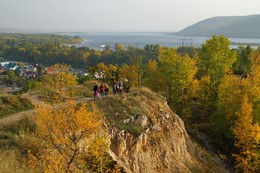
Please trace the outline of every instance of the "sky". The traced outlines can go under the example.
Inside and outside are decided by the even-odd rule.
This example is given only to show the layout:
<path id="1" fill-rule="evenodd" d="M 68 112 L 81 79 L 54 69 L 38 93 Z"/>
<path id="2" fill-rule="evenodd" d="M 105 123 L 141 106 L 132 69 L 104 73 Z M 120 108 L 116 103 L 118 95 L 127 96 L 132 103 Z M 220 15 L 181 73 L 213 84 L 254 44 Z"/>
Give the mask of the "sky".
<path id="1" fill-rule="evenodd" d="M 255 14 L 260 14 L 260 0 L 201 0 L 0 0 L 0 28 L 27 29 L 52 31 L 67 32 L 174 32 L 179 31 L 192 24 L 211 17 L 222 16 L 239 16 Z"/>

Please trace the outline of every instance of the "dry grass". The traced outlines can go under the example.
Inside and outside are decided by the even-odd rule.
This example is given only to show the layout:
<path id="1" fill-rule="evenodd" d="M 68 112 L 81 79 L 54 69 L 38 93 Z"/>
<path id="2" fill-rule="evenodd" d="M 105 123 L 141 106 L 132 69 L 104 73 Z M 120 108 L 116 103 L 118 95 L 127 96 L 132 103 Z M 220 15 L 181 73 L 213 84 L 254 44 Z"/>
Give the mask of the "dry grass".
<path id="1" fill-rule="evenodd" d="M 134 100 L 131 100 L 125 99 L 121 96 L 117 95 L 118 96 L 113 96 L 105 97 L 101 99 L 98 99 L 94 100 L 94 103 L 100 112 L 106 119 L 108 121 L 119 129 L 124 130 L 136 136 L 138 136 L 142 133 L 144 129 L 140 126 L 137 125 L 133 123 L 124 124 L 123 121 L 124 120 L 134 116 L 142 114 L 138 107 L 134 108 L 130 106 L 133 105 Z M 139 103 L 134 103 L 137 104 Z"/>
<path id="2" fill-rule="evenodd" d="M 0 149 L 7 149 L 20 147 L 22 145 L 22 141 L 25 141 L 25 138 L 29 137 L 35 130 L 35 126 L 33 117 L 22 117 L 20 120 L 5 124 L 1 124 L 0 131 Z"/>
<path id="3" fill-rule="evenodd" d="M 29 110 L 34 108 L 32 104 L 31 104 L 29 100 L 22 98 L 19 96 L 18 96 L 11 94 L 5 94 L 0 96 L 0 118 L 7 116 L 11 114 L 17 113 L 17 112 Z"/>
<path id="4" fill-rule="evenodd" d="M 192 142 L 194 143 L 194 157 L 200 161 L 204 166 L 206 168 L 204 172 L 207 173 L 213 173 L 215 172 L 228 173 L 233 171 L 227 168 L 230 167 L 226 165 L 226 160 L 222 160 L 218 155 L 214 154 L 210 154 L 207 150 L 197 143 L 196 142 Z M 195 170 L 197 169 L 195 168 L 190 168 L 192 172 L 199 172 Z"/>
<path id="5" fill-rule="evenodd" d="M 0 133 L 0 172 L 7 173 L 31 173 L 36 171 L 34 170 L 29 170 L 27 167 L 23 158 L 23 154 L 24 148 L 27 143 L 29 143 L 31 134 L 32 133 L 34 132 L 35 128 L 34 120 L 31 118 L 25 117 L 18 121 L 14 121 L 13 123 L 3 124 L 1 124 Z"/>
<path id="6" fill-rule="evenodd" d="M 5 151 L 1 151 L 0 158 L 0 173 L 34 173 L 35 171 L 36 170 L 32 170 L 28 169 L 22 158 L 19 153 L 19 151 L 13 150 L 7 150 Z"/>

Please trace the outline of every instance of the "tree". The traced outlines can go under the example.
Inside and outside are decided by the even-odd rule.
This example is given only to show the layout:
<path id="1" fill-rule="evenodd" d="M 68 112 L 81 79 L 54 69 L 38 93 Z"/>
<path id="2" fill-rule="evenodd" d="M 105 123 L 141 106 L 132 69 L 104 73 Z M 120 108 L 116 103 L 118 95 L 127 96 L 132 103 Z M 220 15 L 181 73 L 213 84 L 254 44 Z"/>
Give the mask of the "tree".
<path id="1" fill-rule="evenodd" d="M 129 86 L 137 86 L 138 84 L 138 76 L 139 78 L 138 69 L 139 71 L 138 66 L 134 65 L 135 64 L 129 65 L 124 64 L 119 68 L 119 72 L 120 80 L 124 82 L 127 82 Z"/>
<path id="2" fill-rule="evenodd" d="M 6 76 L 7 83 L 12 84 L 16 83 L 16 82 L 18 78 L 15 74 L 16 73 L 12 70 L 9 70 L 7 73 L 7 78 Z"/>
<path id="3" fill-rule="evenodd" d="M 202 46 L 200 53 L 199 51 L 199 56 L 197 61 L 198 65 L 198 77 L 200 78 L 204 76 L 208 76 L 210 80 L 208 85 L 209 89 L 208 90 L 211 95 L 209 97 L 209 103 L 213 111 L 215 108 L 215 102 L 217 98 L 217 93 L 218 87 L 222 78 L 227 74 L 230 72 L 232 65 L 236 59 L 236 54 L 230 50 L 229 44 L 230 42 L 228 39 L 223 36 L 219 36 L 213 35 L 211 39 L 207 40 Z"/>
<path id="4" fill-rule="evenodd" d="M 233 66 L 235 72 L 240 75 L 247 76 L 250 72 L 251 68 L 253 64 L 253 49 L 249 46 L 245 47 L 247 48 L 243 47 L 238 47 L 240 48 L 236 51 L 238 56 L 237 55 L 237 59 Z"/>
<path id="5" fill-rule="evenodd" d="M 254 172 L 260 172 L 260 126 L 257 124 L 253 124 L 252 106 L 250 102 L 248 100 L 247 95 L 245 95 L 242 102 L 241 109 L 237 114 L 237 118 L 233 128 L 232 129 L 233 132 L 235 137 L 235 146 L 238 150 L 238 152 L 233 154 L 235 158 L 235 169 L 239 172 L 249 173 Z"/>
<path id="6" fill-rule="evenodd" d="M 149 60 L 154 60 L 158 59 L 159 54 L 161 46 L 157 44 L 153 45 L 149 45 L 149 44 L 144 47 L 145 55 L 146 58 L 144 60 L 146 64 Z"/>
<path id="7" fill-rule="evenodd" d="M 96 70 L 98 71 L 95 71 L 99 74 L 101 74 L 102 78 L 105 79 L 106 75 L 105 76 L 106 72 L 107 70 L 108 72 L 107 67 L 103 62 L 102 62 L 98 64 L 96 68 L 98 68 Z"/>
<path id="8" fill-rule="evenodd" d="M 168 99 L 169 102 L 177 112 L 178 113 L 182 114 L 187 108 L 188 95 L 190 88 L 189 88 L 195 77 L 196 72 L 197 70 L 194 59 L 191 59 L 188 55 L 182 56 L 181 55 L 177 53 L 176 49 L 170 48 L 162 48 L 161 50 L 160 48 L 159 61 L 159 70 L 166 85 L 165 86 L 161 86 L 162 90 L 166 90 L 165 94 Z"/>
<path id="9" fill-rule="evenodd" d="M 38 76 L 42 76 L 44 72 L 44 67 L 41 65 L 37 65 L 36 69 L 37 67 L 37 72 Z"/>
<path id="10" fill-rule="evenodd" d="M 48 74 L 43 76 L 39 79 L 42 85 L 41 85 L 39 89 L 43 89 L 47 90 L 47 94 L 50 96 L 51 93 L 55 94 L 58 98 L 56 98 L 58 102 L 61 98 L 68 98 L 72 96 L 73 96 L 74 92 L 73 87 L 75 87 L 77 83 L 76 76 L 75 76 L 70 73 L 69 72 L 69 66 L 66 65 L 56 64 L 53 66 L 52 67 L 54 72 L 52 74 Z M 54 101 L 54 99 L 52 96 L 49 100 Z"/>
<path id="11" fill-rule="evenodd" d="M 116 81 L 117 66 L 115 65 L 109 64 L 107 67 L 106 75 L 109 82 L 113 82 L 112 83 Z"/>
<path id="12" fill-rule="evenodd" d="M 85 104 L 78 106 L 75 101 L 70 100 L 57 106 L 53 107 L 47 104 L 41 104 L 37 109 L 36 125 L 37 129 L 37 135 L 41 140 L 38 147 L 38 152 L 32 154 L 36 160 L 37 166 L 41 167 L 44 172 L 79 172 L 83 169 L 81 166 L 84 159 L 87 155 L 98 155 L 94 153 L 99 153 L 104 152 L 108 145 L 107 140 L 98 138 L 98 134 L 102 133 L 100 127 L 100 117 L 93 111 L 89 111 Z"/>
<path id="13" fill-rule="evenodd" d="M 147 63 L 147 68 L 144 81 L 144 85 L 148 87 L 154 91 L 155 92 L 161 93 L 165 90 L 162 89 L 164 85 L 165 87 L 166 85 L 165 80 L 163 80 L 163 77 L 161 72 L 160 74 L 158 62 L 155 60 L 149 60 L 148 65 Z"/>
<path id="14" fill-rule="evenodd" d="M 211 80 L 215 82 L 219 82 L 224 75 L 231 69 L 232 65 L 236 59 L 235 54 L 230 50 L 229 45 L 229 40 L 223 36 L 219 36 L 213 35 L 211 39 L 207 40 L 202 46 L 200 53 L 199 51 L 198 67 L 199 67 L 198 71 L 200 76 L 202 76 L 206 75 L 210 76 Z"/>
<path id="15" fill-rule="evenodd" d="M 250 85 L 249 81 L 245 79 L 241 80 L 242 79 L 238 77 L 233 75 L 229 75 L 224 77 L 219 85 L 218 92 L 218 96 L 217 100 L 215 104 L 216 110 L 212 116 L 213 124 L 212 128 L 213 130 L 214 139 L 220 144 L 227 149 L 231 149 L 233 146 L 234 140 L 234 136 L 231 130 L 231 128 L 234 124 L 236 119 L 236 112 L 239 111 L 241 106 L 243 97 L 249 92 Z"/>
<path id="16" fill-rule="evenodd" d="M 122 44 L 115 44 L 115 49 L 114 47 L 115 51 L 124 51 L 125 49 L 124 45 Z"/>
<path id="17" fill-rule="evenodd" d="M 21 68 L 23 68 L 25 66 L 23 62 L 18 62 L 17 65 Z"/>
<path id="18" fill-rule="evenodd" d="M 190 100 L 189 99 L 189 104 L 191 104 L 193 117 L 193 120 L 196 120 L 200 122 L 208 122 L 208 119 L 207 119 L 212 112 L 213 112 L 212 108 L 210 104 L 210 97 L 212 94 L 210 90 L 209 89 L 210 81 L 210 77 L 208 76 L 204 76 L 199 79 L 200 80 L 196 79 L 192 81 L 190 89 L 191 93 L 187 94 L 194 97 Z"/>
<path id="19" fill-rule="evenodd" d="M 253 64 L 249 74 L 248 77 L 249 82 L 250 80 L 250 92 L 251 97 L 249 97 L 250 101 L 254 104 L 253 107 L 254 121 L 260 123 L 260 53 L 258 54 L 257 52 L 255 59 L 254 64 Z"/>

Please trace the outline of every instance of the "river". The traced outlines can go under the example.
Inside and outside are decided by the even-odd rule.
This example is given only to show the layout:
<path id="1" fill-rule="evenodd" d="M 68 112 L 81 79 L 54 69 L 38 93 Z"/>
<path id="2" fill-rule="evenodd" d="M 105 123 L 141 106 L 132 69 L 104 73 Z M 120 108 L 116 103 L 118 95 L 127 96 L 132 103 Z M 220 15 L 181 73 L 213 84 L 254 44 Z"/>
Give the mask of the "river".
<path id="1" fill-rule="evenodd" d="M 179 36 L 175 36 L 169 33 L 163 33 L 141 32 L 135 32 L 131 33 L 129 32 L 116 33 L 108 32 L 107 33 L 103 32 L 99 33 L 92 32 L 90 33 L 62 33 L 64 34 L 73 36 L 77 35 L 83 38 L 83 42 L 79 44 L 75 44 L 75 46 L 80 47 L 88 47 L 92 49 L 102 50 L 104 46 L 109 46 L 110 48 L 114 48 L 115 44 L 123 44 L 127 48 L 128 46 L 132 46 L 136 47 L 141 48 L 148 44 L 158 44 L 166 47 L 170 47 L 189 46 L 200 47 L 210 37 L 191 37 Z M 260 39 L 242 38 L 229 38 L 231 42 L 247 44 L 246 43 L 260 44 Z M 231 45 L 231 48 L 235 48 L 239 45 Z M 258 46 L 251 46 L 256 48 Z"/>

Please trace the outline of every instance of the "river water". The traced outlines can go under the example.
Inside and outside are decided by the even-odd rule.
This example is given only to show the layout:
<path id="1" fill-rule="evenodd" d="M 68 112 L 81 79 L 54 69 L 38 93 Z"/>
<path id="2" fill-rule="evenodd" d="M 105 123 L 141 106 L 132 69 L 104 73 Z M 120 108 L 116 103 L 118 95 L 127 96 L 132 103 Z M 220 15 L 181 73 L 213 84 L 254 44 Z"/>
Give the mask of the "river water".
<path id="1" fill-rule="evenodd" d="M 97 33 L 91 32 L 93 33 L 67 33 L 65 34 L 73 36 L 77 35 L 83 38 L 83 42 L 81 44 L 77 44 L 74 46 L 81 47 L 88 47 L 93 49 L 102 50 L 104 46 L 109 46 L 110 48 L 114 48 L 115 44 L 123 44 L 127 48 L 128 46 L 132 46 L 136 47 L 141 48 L 148 44 L 158 44 L 166 47 L 170 47 L 189 46 L 199 47 L 210 37 L 196 37 L 174 36 L 173 34 L 165 33 L 136 33 L 138 32 L 130 33 Z M 243 43 L 249 43 L 260 44 L 260 39 L 242 38 L 229 38 L 230 42 Z M 236 45 L 231 45 L 231 48 L 235 48 L 239 46 Z M 256 47 L 255 45 L 251 47 Z"/>

